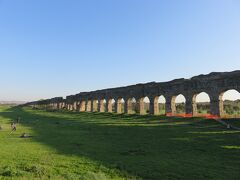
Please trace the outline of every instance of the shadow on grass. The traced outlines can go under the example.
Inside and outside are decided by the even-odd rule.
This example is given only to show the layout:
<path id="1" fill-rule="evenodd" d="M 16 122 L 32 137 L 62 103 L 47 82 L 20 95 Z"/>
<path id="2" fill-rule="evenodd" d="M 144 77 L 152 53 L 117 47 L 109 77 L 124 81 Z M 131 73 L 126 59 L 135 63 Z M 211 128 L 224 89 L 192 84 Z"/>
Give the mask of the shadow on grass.
<path id="1" fill-rule="evenodd" d="M 156 116 L 145 116 L 102 113 L 84 113 L 62 112 L 48 112 L 40 110 L 34 110 L 19 108 L 12 108 L 5 112 L 0 112 L 1 116 L 14 120 L 17 116 L 21 116 L 23 125 L 32 128 L 37 135 L 32 139 L 54 148 L 61 154 L 83 156 L 98 162 L 107 167 L 120 170 L 123 174 L 136 176 L 145 179 L 190 179 L 198 177 L 203 178 L 210 178 L 225 179 L 222 177 L 233 177 L 237 176 L 235 171 L 239 172 L 240 151 L 230 151 L 233 149 L 221 148 L 223 147 L 240 145 L 235 133 L 221 133 L 224 129 L 218 124 L 212 120 L 197 118 L 187 118 Z M 230 167 L 223 173 L 221 164 L 223 163 Z M 230 160 L 235 157 L 235 161 Z"/>

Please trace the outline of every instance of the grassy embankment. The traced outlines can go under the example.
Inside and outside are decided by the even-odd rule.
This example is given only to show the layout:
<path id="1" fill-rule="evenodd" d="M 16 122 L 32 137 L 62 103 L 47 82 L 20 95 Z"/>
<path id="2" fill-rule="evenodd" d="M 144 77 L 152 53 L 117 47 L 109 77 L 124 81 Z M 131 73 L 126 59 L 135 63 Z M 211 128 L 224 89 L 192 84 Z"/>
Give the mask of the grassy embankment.
<path id="1" fill-rule="evenodd" d="M 16 178 L 31 179 L 35 178 L 68 179 L 138 179 L 240 179 L 240 131 L 227 130 L 212 120 L 207 120 L 199 118 L 178 118 L 158 116 L 147 116 L 88 113 L 52 112 L 48 112 L 40 110 L 33 110 L 29 108 L 12 108 L 0 106 L 0 124 L 3 128 L 0 132 L 0 178 Z M 22 119 L 17 131 L 10 135 L 10 122 L 18 116 L 21 116 Z M 34 137 L 23 139 L 18 137 L 24 132 Z"/>

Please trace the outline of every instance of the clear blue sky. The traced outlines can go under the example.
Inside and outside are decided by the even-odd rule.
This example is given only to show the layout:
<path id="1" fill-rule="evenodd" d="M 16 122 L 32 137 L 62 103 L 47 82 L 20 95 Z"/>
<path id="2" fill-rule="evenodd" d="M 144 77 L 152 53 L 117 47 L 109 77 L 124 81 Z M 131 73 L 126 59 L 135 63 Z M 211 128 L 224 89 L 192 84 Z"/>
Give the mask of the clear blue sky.
<path id="1" fill-rule="evenodd" d="M 214 71 L 230 71 L 240 69 L 240 0 L 129 0 L 0 0 L 0 73 L 1 79 L 0 100 L 33 100 L 75 94 L 79 92 L 152 81 L 161 82 L 183 77 L 188 78 L 195 75 L 208 73 Z"/>

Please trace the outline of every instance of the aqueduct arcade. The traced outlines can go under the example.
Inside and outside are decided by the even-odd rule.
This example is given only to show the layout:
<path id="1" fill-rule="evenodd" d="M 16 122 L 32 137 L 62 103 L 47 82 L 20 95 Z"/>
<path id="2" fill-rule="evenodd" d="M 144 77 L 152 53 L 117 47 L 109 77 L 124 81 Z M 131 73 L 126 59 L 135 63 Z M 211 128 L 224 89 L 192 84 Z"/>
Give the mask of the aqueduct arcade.
<path id="1" fill-rule="evenodd" d="M 222 99 L 224 92 L 233 89 L 240 92 L 240 71 L 235 71 L 233 72 L 215 73 L 211 73 L 207 75 L 201 75 L 193 77 L 190 79 L 177 79 L 172 81 L 156 83 L 157 82 L 152 82 L 144 84 L 139 84 L 123 87 L 99 90 L 90 92 L 84 92 L 74 95 L 68 96 L 64 99 L 60 97 L 28 103 L 28 105 L 36 106 L 55 109 L 66 109 L 70 111 L 89 112 L 110 112 L 131 114 L 136 113 L 143 115 L 147 113 L 154 115 L 158 115 L 162 112 L 169 116 L 173 116 L 178 115 L 178 105 L 176 101 L 178 95 L 184 96 L 184 114 L 187 116 L 198 116 L 198 107 L 196 99 L 199 94 L 203 93 L 207 95 L 209 99 L 209 113 L 213 116 L 224 116 L 223 99 Z M 159 103 L 159 99 L 163 99 L 163 103 Z M 147 99 L 147 103 L 143 102 Z"/>

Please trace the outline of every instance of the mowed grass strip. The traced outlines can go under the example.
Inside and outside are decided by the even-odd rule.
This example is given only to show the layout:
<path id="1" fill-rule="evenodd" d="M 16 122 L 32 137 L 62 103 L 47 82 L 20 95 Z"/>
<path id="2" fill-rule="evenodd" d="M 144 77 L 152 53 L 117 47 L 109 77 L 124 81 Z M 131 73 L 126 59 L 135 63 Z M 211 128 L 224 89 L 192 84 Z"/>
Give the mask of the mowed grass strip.
<path id="1" fill-rule="evenodd" d="M 0 108 L 0 124 L 3 128 L 0 132 L 0 177 L 4 178 L 23 179 L 134 179 L 240 179 L 240 131 L 227 130 L 215 121 L 198 118 L 180 118 L 156 116 L 121 115 L 101 113 L 48 112 L 43 110 L 34 110 L 30 108 L 13 108 L 2 106 Z M 17 128 L 17 132 L 10 134 L 10 123 L 20 115 L 21 121 Z M 23 139 L 18 137 L 24 132 L 34 137 Z"/>

